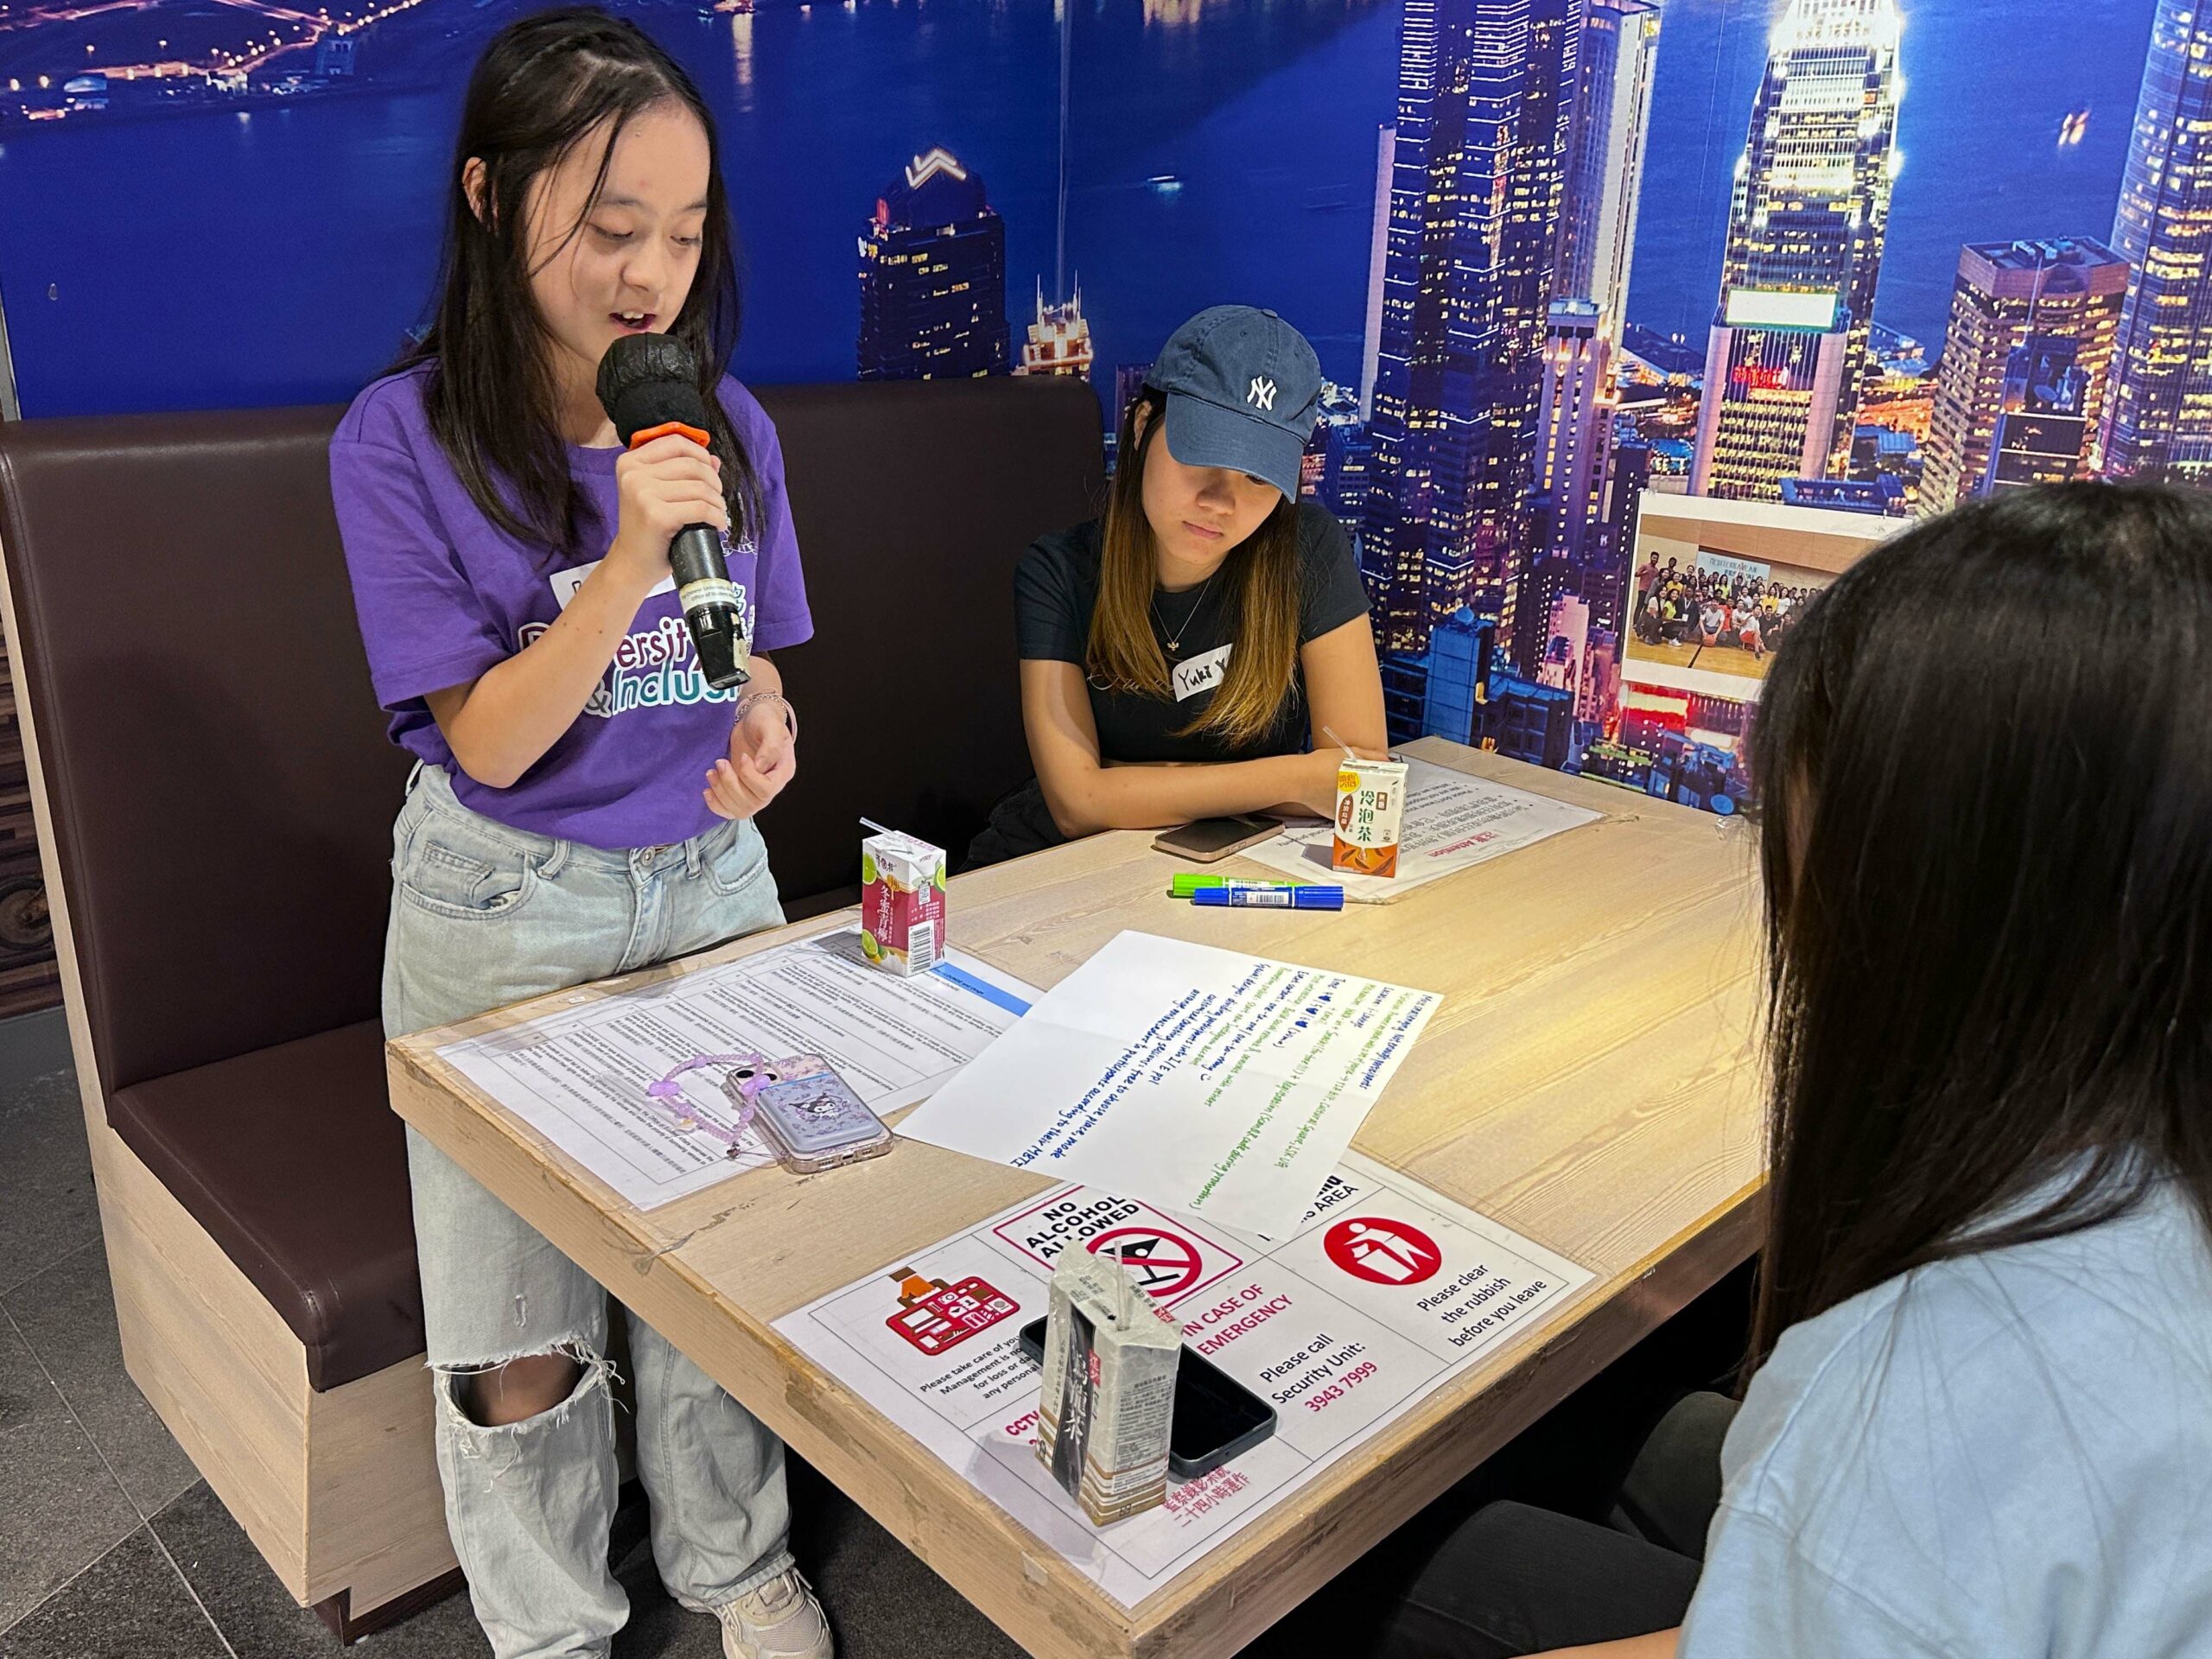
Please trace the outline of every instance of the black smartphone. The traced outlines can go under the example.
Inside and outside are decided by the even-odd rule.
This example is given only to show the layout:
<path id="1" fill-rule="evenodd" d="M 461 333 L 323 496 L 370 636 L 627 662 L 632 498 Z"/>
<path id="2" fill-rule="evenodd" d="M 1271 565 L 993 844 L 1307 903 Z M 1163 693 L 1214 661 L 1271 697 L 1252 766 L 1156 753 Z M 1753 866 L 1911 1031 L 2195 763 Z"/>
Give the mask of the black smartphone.
<path id="1" fill-rule="evenodd" d="M 1201 819 L 1158 834 L 1152 844 L 1155 849 L 1201 863 L 1216 861 L 1275 835 L 1282 827 L 1277 819 L 1255 815 Z"/>
<path id="2" fill-rule="evenodd" d="M 1274 1433 L 1278 1419 L 1273 1408 L 1186 1344 L 1181 1348 L 1171 1432 L 1169 1471 L 1177 1479 L 1190 1479 L 1206 1473 Z M 1042 1366 L 1046 1319 L 1039 1318 L 1025 1325 L 1019 1334 L 1021 1349 L 1033 1363 Z"/>

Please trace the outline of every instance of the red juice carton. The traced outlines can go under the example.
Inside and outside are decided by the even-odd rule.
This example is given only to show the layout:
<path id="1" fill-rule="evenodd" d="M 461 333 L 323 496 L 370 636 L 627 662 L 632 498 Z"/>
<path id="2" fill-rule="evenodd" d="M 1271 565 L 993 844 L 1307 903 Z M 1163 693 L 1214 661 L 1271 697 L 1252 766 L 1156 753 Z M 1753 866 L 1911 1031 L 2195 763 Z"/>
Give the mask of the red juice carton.
<path id="1" fill-rule="evenodd" d="M 928 971 L 942 959 L 946 942 L 947 899 L 944 850 L 915 837 L 893 831 L 867 836 L 862 842 L 862 950 L 871 963 L 906 976 Z"/>

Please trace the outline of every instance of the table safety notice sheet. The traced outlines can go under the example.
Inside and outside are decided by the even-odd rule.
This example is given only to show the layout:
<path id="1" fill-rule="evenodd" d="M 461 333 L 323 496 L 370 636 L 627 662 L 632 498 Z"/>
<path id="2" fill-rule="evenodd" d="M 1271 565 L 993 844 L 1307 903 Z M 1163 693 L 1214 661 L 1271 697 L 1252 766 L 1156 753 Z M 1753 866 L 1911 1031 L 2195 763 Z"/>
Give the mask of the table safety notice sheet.
<path id="1" fill-rule="evenodd" d="M 1557 1315 L 1592 1279 L 1591 1272 L 1356 1152 L 1348 1151 L 1294 1230 L 1272 1241 L 1081 1185 L 1061 1185 L 915 1253 L 775 1321 L 779 1333 L 916 1440 L 1123 1606 L 1133 1606 L 1403 1416 L 1426 1396 L 1524 1332 Z M 1181 1321 L 1185 1343 L 1273 1406 L 1275 1433 L 1205 1477 L 1171 1484 L 1165 1505 L 1100 1529 L 1089 1522 L 1039 1462 L 1034 1447 L 1040 1372 L 1020 1348 L 1020 1328 L 1046 1313 L 1052 1262 L 1068 1248 L 1117 1253 L 1160 1306 Z"/>

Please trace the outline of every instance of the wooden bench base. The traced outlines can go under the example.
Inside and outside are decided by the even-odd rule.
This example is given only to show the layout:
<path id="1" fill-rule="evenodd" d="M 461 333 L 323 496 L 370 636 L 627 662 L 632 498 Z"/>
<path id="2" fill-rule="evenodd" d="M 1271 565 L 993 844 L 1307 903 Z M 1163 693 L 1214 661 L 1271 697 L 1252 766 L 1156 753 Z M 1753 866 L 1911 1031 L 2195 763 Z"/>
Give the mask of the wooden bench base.
<path id="1" fill-rule="evenodd" d="M 325 1393 L 308 1386 L 304 1347 L 257 1291 L 130 1148 L 88 1109 L 95 1175 L 127 1371 L 291 1594 L 347 1639 L 424 1604 L 417 1591 L 458 1582 L 432 1448 L 433 1396 L 430 1375 L 418 1357 Z"/>

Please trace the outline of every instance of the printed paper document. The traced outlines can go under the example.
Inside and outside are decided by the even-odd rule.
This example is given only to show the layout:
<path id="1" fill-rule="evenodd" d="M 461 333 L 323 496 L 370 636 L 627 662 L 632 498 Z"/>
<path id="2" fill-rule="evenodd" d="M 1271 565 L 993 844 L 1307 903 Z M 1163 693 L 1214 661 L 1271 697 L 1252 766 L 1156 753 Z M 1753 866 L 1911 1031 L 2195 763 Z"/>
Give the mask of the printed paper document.
<path id="1" fill-rule="evenodd" d="M 1329 823 L 1287 826 L 1282 835 L 1246 850 L 1241 855 L 1287 872 L 1305 882 L 1343 885 L 1347 902 L 1386 902 L 1414 887 L 1599 818 L 1599 813 L 1408 756 L 1409 770 L 1396 876 L 1386 878 L 1332 869 L 1332 829 Z"/>
<path id="2" fill-rule="evenodd" d="M 704 1054 L 757 1051 L 771 1059 L 799 1053 L 821 1054 L 879 1115 L 913 1104 L 982 1052 L 1039 993 L 958 950 L 948 952 L 944 971 L 902 977 L 867 963 L 855 930 L 839 930 L 781 945 L 734 962 L 613 996 L 573 992 L 574 1006 L 499 1032 L 443 1046 L 438 1055 L 638 1208 L 652 1208 L 773 1160 L 756 1135 L 748 1135 L 734 1158 L 726 1144 L 693 1128 L 645 1090 L 684 1060 Z M 725 1103 L 716 1071 L 702 1070 L 685 1077 L 685 1100 L 711 1116 Z"/>
<path id="3" fill-rule="evenodd" d="M 1129 931 L 1117 936 L 900 1125 L 900 1134 L 1050 1177 L 1076 1178 L 1229 1225 L 1270 1234 L 1283 1232 L 1309 1205 L 1438 1004 L 1435 994 Z"/>

